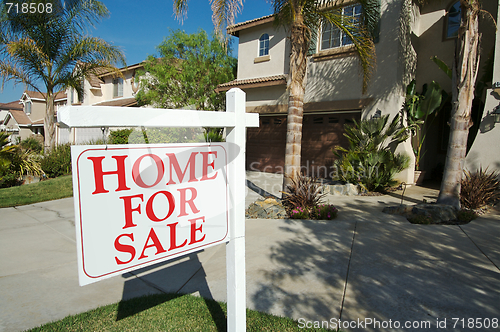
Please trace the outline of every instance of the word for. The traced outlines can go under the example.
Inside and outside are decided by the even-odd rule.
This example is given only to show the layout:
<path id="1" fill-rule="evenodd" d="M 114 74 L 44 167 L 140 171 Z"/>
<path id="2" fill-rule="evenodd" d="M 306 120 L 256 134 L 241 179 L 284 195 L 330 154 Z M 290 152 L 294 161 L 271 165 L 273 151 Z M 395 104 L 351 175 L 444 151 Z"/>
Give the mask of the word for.
<path id="1" fill-rule="evenodd" d="M 18 14 L 21 13 L 25 14 L 46 13 L 52 13 L 53 9 L 52 3 L 48 2 L 49 3 L 33 3 L 26 2 L 22 3 L 7 3 L 4 5 L 8 6 L 7 13 L 14 13 Z"/>

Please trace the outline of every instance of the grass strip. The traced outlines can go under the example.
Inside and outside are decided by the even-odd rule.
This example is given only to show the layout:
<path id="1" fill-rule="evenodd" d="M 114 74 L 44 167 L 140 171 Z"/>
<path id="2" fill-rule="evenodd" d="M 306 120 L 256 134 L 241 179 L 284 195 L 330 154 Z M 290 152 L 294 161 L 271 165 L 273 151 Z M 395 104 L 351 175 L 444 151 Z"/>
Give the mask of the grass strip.
<path id="1" fill-rule="evenodd" d="M 226 321 L 227 309 L 226 303 L 214 301 L 191 295 L 173 294 L 156 294 L 136 298 L 97 308 L 84 313 L 68 316 L 62 320 L 46 324 L 28 331 L 129 331 L 184 331 L 188 332 L 195 331 L 227 331 Z M 247 331 L 304 331 L 298 327 L 298 322 L 286 317 L 280 317 L 252 310 L 247 309 Z M 325 329 L 312 329 L 306 331 L 329 331 Z"/>
<path id="2" fill-rule="evenodd" d="M 69 197 L 73 196 L 72 179 L 71 175 L 46 180 L 36 183 L 0 189 L 0 208 L 23 205 L 52 200 Z"/>

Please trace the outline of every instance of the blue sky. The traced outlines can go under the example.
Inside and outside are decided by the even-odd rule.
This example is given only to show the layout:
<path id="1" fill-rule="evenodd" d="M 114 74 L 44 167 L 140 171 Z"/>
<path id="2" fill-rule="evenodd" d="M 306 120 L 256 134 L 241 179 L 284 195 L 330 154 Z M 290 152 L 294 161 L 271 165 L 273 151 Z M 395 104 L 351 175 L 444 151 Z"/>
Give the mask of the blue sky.
<path id="1" fill-rule="evenodd" d="M 128 65 L 138 63 L 145 59 L 149 55 L 156 54 L 156 48 L 169 33 L 169 29 L 181 29 L 189 33 L 194 33 L 200 28 L 209 32 L 213 31 L 213 25 L 211 19 L 212 11 L 208 0 L 190 0 L 188 4 L 188 13 L 182 24 L 173 16 L 173 0 L 145 0 L 141 1 L 133 0 L 103 0 L 110 12 L 110 17 L 97 25 L 95 29 L 89 30 L 89 34 L 103 39 L 121 48 L 125 54 Z M 236 18 L 237 23 L 267 15 L 272 13 L 271 5 L 265 0 L 246 0 L 242 11 Z M 0 103 L 10 102 L 20 98 L 25 88 L 20 83 L 15 87 L 7 83 L 0 93 Z M 232 37 L 233 41 L 233 55 L 237 57 L 237 38 Z"/>

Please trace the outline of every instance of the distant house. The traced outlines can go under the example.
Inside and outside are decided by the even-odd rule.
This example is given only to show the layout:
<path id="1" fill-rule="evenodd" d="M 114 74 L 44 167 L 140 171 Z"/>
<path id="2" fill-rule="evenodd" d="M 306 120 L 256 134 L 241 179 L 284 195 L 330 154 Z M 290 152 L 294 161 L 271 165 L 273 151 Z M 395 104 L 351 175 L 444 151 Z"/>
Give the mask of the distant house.
<path id="1" fill-rule="evenodd" d="M 56 115 L 59 108 L 68 104 L 75 106 L 81 105 L 126 107 L 137 106 L 135 95 L 138 90 L 138 80 L 135 72 L 144 68 L 141 63 L 120 68 L 123 77 L 117 77 L 112 73 L 102 70 L 88 80 L 84 80 L 84 92 L 82 100 L 78 99 L 77 93 L 72 89 L 58 93 L 55 99 L 55 107 Z M 31 91 L 25 91 L 19 101 L 15 101 L 8 103 L 0 104 L 0 130 L 10 132 L 12 143 L 34 135 L 44 137 L 44 123 L 46 108 L 45 95 L 39 92 Z M 58 125 L 56 129 L 56 140 L 57 144 L 71 143 L 80 144 L 103 138 L 101 128 L 77 128 L 72 130 Z"/>
<path id="2" fill-rule="evenodd" d="M 138 106 L 134 95 L 137 93 L 139 80 L 136 77 L 136 72 L 143 69 L 143 65 L 141 63 L 119 68 L 124 77 L 118 77 L 113 73 L 104 70 L 84 81 L 84 97 L 79 101 L 76 91 L 72 89 L 67 89 L 68 101 L 69 105 L 77 106 L 80 105 L 105 106 L 128 107 Z M 79 144 L 94 140 L 103 138 L 103 134 L 100 128 L 80 128 L 74 129 L 64 128 L 60 127 L 60 133 L 59 143 L 69 143 Z"/>
<path id="3" fill-rule="evenodd" d="M 352 42 L 337 29 L 328 24 L 323 24 L 317 34 L 317 39 L 313 41 L 309 56 L 304 108 L 302 146 L 302 165 L 315 175 L 330 177 L 334 157 L 332 150 L 336 145 L 346 145 L 343 126 L 358 120 L 386 114 L 394 116 L 401 110 L 405 96 L 406 85 L 415 78 L 420 93 L 425 83 L 438 82 L 444 90 L 451 92 L 451 80 L 430 60 L 431 56 L 437 56 L 451 67 L 458 28 L 457 13 L 459 1 L 443 2 L 432 2 L 419 7 L 409 0 L 381 0 L 381 18 L 379 32 L 375 40 L 377 60 L 377 65 L 366 94 L 362 94 L 362 78 Z M 274 16 L 270 15 L 230 26 L 226 31 L 239 39 L 237 80 L 219 85 L 218 90 L 225 91 L 237 86 L 245 91 L 247 99 L 246 111 L 260 114 L 260 128 L 248 128 L 247 149 L 247 168 L 270 172 L 280 172 L 284 165 L 286 127 L 288 102 L 287 85 L 291 49 L 288 31 L 273 27 Z M 427 152 L 421 164 L 430 176 L 444 165 L 449 131 L 447 125 L 451 106 L 437 117 L 431 127 L 427 128 L 428 138 L 424 148 Z M 500 34 L 488 20 L 483 20 L 480 25 L 482 35 L 480 73 L 485 70 L 489 52 L 497 44 L 494 53 L 495 70 L 493 82 L 500 81 Z M 484 138 L 490 142 L 478 146 L 474 143 L 469 154 L 485 167 L 489 164 L 500 165 L 500 152 L 498 143 L 491 147 L 493 141 L 500 141 L 500 129 L 496 128 L 488 133 L 481 128 L 475 142 Z M 493 95 L 489 88 L 480 99 L 487 106 L 476 122 L 483 122 L 498 104 L 500 95 Z M 348 1 L 341 4 L 345 16 L 361 16 L 361 5 Z M 482 8 L 497 16 L 497 1 L 485 0 Z M 408 183 L 413 183 L 413 166 L 399 175 L 399 179 Z M 408 140 L 398 148 L 414 159 L 411 145 Z M 496 153 L 486 151 L 494 148 Z"/>
<path id="4" fill-rule="evenodd" d="M 7 103 L 0 103 L 0 132 L 9 132 L 12 136 L 12 133 L 19 133 L 19 127 L 15 120 L 12 120 L 11 111 L 22 111 L 23 107 L 19 101 L 14 101 Z M 13 137 L 8 138 L 13 140 Z"/>
<path id="5" fill-rule="evenodd" d="M 16 101 L 4 104 L 0 104 L 0 109 L 6 112 L 1 129 L 11 134 L 10 139 L 13 142 L 26 139 L 27 138 L 33 136 L 41 138 L 44 134 L 44 121 L 46 105 L 45 100 L 45 95 L 39 92 L 33 91 L 25 91 L 19 101 Z M 56 111 L 60 107 L 66 105 L 66 94 L 62 92 L 56 95 L 55 102 Z"/>

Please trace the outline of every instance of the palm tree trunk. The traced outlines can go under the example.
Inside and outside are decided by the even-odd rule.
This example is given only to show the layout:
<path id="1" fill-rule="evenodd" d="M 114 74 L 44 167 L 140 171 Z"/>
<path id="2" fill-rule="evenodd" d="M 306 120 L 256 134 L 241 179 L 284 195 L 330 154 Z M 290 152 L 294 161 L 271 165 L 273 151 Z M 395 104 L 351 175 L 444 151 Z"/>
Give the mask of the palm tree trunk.
<path id="1" fill-rule="evenodd" d="M 45 147 L 51 150 L 55 147 L 55 125 L 54 121 L 55 117 L 55 108 L 54 103 L 55 97 L 53 93 L 48 91 L 46 98 L 46 108 L 44 126 L 45 143 Z"/>
<path id="2" fill-rule="evenodd" d="M 301 161 L 301 150 L 302 130 L 303 110 L 307 65 L 307 54 L 309 41 L 308 34 L 308 28 L 304 25 L 302 16 L 299 14 L 291 25 L 291 51 L 290 60 L 289 99 L 287 121 L 287 129 L 285 155 L 285 170 L 283 185 L 283 191 L 287 191 L 288 184 L 291 182 L 291 178 L 300 173 Z"/>
<path id="3" fill-rule="evenodd" d="M 476 80 L 479 62 L 478 46 L 480 37 L 478 27 L 478 5 L 477 0 L 473 0 L 469 5 L 462 2 L 462 23 L 456 43 L 455 57 L 453 62 L 452 91 L 452 97 L 453 107 L 450 122 L 450 134 L 443 178 L 437 204 L 445 204 L 460 208 L 460 196 L 461 182 L 466 153 L 468 133 L 471 123 L 471 109 L 474 96 L 474 87 Z"/>

